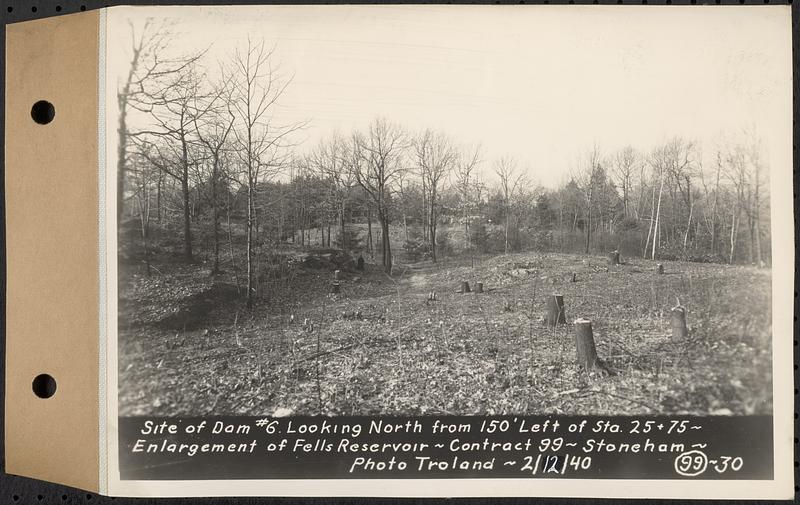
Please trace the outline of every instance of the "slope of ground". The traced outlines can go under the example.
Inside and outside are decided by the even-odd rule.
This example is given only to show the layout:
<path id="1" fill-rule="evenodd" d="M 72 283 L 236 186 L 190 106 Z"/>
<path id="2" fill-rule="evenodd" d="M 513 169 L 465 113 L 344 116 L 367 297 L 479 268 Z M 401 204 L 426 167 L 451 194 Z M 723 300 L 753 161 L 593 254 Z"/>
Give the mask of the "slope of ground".
<path id="1" fill-rule="evenodd" d="M 329 269 L 298 267 L 285 293 L 274 287 L 271 298 L 247 311 L 231 280 L 210 276 L 206 266 L 159 262 L 157 275 L 130 274 L 120 281 L 121 321 L 119 336 L 120 414 L 269 414 L 280 408 L 298 414 L 440 414 L 567 413 L 626 414 L 649 413 L 734 414 L 771 412 L 771 366 L 770 271 L 751 268 L 703 264 L 665 263 L 665 275 L 654 275 L 655 262 L 633 259 L 608 270 L 604 258 L 553 254 L 517 254 L 483 259 L 473 267 L 467 259 L 399 266 L 392 278 L 370 264 L 366 272 L 344 272 L 340 294 L 328 294 L 332 273 Z M 586 374 L 577 369 L 571 323 L 550 330 L 541 321 L 547 295 L 553 292 L 564 296 L 568 321 L 581 317 L 592 319 L 599 356 L 607 362 L 614 375 Z M 688 308 L 689 339 L 673 340 L 669 324 L 669 308 L 679 302 Z M 486 293 L 457 294 L 460 281 L 484 282 Z M 436 301 L 428 301 L 429 292 L 436 291 Z"/>

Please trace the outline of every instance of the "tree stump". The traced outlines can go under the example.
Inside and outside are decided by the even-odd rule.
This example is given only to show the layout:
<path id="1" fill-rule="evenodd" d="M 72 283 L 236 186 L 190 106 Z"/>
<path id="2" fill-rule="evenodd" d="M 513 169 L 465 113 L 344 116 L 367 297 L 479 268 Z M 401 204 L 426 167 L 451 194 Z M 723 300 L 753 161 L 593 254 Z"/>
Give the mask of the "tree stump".
<path id="1" fill-rule="evenodd" d="M 467 281 L 462 281 L 460 291 L 462 294 L 469 293 L 471 292 L 469 284 Z"/>
<path id="2" fill-rule="evenodd" d="M 688 336 L 688 330 L 686 322 L 686 308 L 682 306 L 678 305 L 671 309 L 671 317 L 672 337 L 675 339 L 686 339 Z"/>
<path id="3" fill-rule="evenodd" d="M 341 277 L 341 271 L 337 269 L 337 270 L 334 271 L 334 280 L 339 281 Z"/>
<path id="4" fill-rule="evenodd" d="M 658 265 L 657 263 L 656 272 L 659 276 L 660 275 L 664 274 L 664 269 L 663 264 L 659 263 Z"/>
<path id="5" fill-rule="evenodd" d="M 563 296 L 558 294 L 553 294 L 547 298 L 547 305 L 546 322 L 549 327 L 554 327 L 559 324 L 566 324 Z"/>
<path id="6" fill-rule="evenodd" d="M 608 254 L 608 263 L 609 267 L 615 266 L 620 264 L 620 256 L 619 251 L 615 250 Z"/>
<path id="7" fill-rule="evenodd" d="M 358 271 L 364 271 L 365 261 L 362 255 L 359 255 L 358 259 L 357 260 L 357 265 L 356 267 Z"/>
<path id="8" fill-rule="evenodd" d="M 595 344 L 593 337 L 592 322 L 588 319 L 581 318 L 574 321 L 574 327 L 576 342 L 576 352 L 577 362 L 580 368 L 587 372 L 600 369 L 602 372 L 611 373 L 608 369 L 597 356 Z"/>
<path id="9" fill-rule="evenodd" d="M 483 283 L 481 282 L 477 282 L 475 286 L 475 292 L 478 293 L 483 293 Z"/>
<path id="10" fill-rule="evenodd" d="M 428 294 L 428 301 L 436 301 L 436 295 L 435 291 L 433 291 Z"/>
<path id="11" fill-rule="evenodd" d="M 340 283 L 338 282 L 333 282 L 331 285 L 331 292 L 332 294 L 336 294 L 340 293 Z"/>

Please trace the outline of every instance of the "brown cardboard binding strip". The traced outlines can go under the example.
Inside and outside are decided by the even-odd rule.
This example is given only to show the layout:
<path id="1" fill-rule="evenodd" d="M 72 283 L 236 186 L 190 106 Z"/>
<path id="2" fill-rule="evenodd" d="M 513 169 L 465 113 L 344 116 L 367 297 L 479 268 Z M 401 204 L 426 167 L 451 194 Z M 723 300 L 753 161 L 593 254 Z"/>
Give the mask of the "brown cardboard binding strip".
<path id="1" fill-rule="evenodd" d="M 6 240 L 7 244 L 5 442 L 6 472 L 98 491 L 99 427 L 98 218 L 98 74 L 99 15 L 97 11 L 8 25 L 6 31 Z M 53 397 L 43 400 L 32 393 L 33 378 L 45 372 L 57 380 L 57 391 Z M 55 119 L 47 125 L 36 124 L 30 115 L 33 104 L 39 100 L 47 100 L 55 106 Z"/>

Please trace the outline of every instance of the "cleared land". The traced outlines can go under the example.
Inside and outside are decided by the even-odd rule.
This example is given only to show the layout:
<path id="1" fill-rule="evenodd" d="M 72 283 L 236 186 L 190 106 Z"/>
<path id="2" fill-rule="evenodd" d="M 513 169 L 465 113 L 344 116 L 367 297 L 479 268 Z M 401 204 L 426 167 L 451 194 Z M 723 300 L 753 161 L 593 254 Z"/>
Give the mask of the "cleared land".
<path id="1" fill-rule="evenodd" d="M 119 350 L 120 415 L 272 414 L 276 411 L 298 414 L 494 414 L 514 413 L 637 414 L 652 413 L 731 414 L 771 413 L 772 409 L 770 270 L 724 265 L 664 262 L 665 275 L 654 274 L 656 262 L 622 257 L 622 264 L 608 269 L 606 257 L 553 254 L 520 254 L 480 258 L 472 268 L 470 258 L 400 265 L 391 277 L 369 263 L 365 272 L 343 271 L 339 295 L 329 294 L 334 265 L 296 255 L 263 281 L 264 292 L 272 294 L 250 310 L 245 309 L 231 273 L 212 276 L 207 263 L 187 264 L 164 252 L 153 257 L 156 273 L 147 277 L 141 269 L 121 266 Z M 580 317 L 592 319 L 597 352 L 614 374 L 584 373 L 577 368 L 572 321 Z M 542 322 L 547 294 L 563 294 L 568 324 L 551 329 Z M 668 311 L 678 301 L 688 309 L 689 339 L 672 339 Z M 483 282 L 485 293 L 457 293 L 462 281 Z M 433 290 L 437 301 L 427 300 Z"/>

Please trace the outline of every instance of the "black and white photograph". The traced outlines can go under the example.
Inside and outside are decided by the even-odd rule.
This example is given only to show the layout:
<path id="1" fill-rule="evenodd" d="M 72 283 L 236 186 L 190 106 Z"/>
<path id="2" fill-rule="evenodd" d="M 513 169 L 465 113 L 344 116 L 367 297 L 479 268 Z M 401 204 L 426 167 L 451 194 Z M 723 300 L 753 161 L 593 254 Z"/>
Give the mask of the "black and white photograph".
<path id="1" fill-rule="evenodd" d="M 791 45 L 788 9 L 636 8 L 497 6 L 343 5 L 111 9 L 106 16 L 107 164 L 114 198 L 117 301 L 113 399 L 119 419 L 237 416 L 314 419 L 467 416 L 611 416 L 669 419 L 764 417 L 770 422 L 781 401 L 774 382 L 791 379 L 790 370 L 776 370 L 776 349 L 790 352 L 792 335 L 778 332 L 791 327 L 791 306 L 778 312 L 774 284 L 792 276 L 791 200 L 775 190 L 791 186 Z M 772 465 L 772 429 L 763 452 Z"/>

